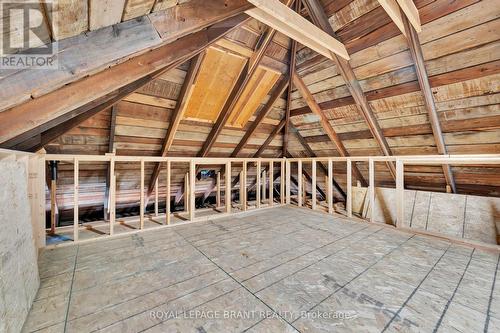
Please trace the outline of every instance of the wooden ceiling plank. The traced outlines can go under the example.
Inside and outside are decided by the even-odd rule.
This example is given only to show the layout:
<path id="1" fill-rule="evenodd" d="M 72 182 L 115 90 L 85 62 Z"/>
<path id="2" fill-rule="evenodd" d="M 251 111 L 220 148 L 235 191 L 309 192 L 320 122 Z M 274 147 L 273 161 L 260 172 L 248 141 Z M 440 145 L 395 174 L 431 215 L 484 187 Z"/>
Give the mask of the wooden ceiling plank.
<path id="1" fill-rule="evenodd" d="M 333 53 L 347 60 L 350 58 L 345 47 L 341 42 L 319 29 L 306 19 L 284 4 L 277 0 L 247 0 L 257 7 L 253 9 L 247 10 L 246 13 L 251 16 L 286 35 L 304 45 L 312 49 L 328 58 L 332 58 Z"/>
<path id="2" fill-rule="evenodd" d="M 402 12 L 401 15 L 405 14 L 407 18 L 418 34 L 422 31 L 420 19 L 419 14 L 419 12 L 413 1 L 414 0 L 397 0 L 398 3 L 401 8 Z M 406 27 L 405 29 L 406 33 L 408 33 Z"/>
<path id="3" fill-rule="evenodd" d="M 429 79 L 425 65 L 422 49 L 417 32 L 408 19 L 403 15 L 403 21 L 406 32 L 406 35 L 411 55 L 413 59 L 418 80 L 423 96 L 428 115 L 437 149 L 439 154 L 447 154 L 447 151 L 433 96 Z M 453 193 L 456 193 L 456 186 L 453 174 L 450 165 L 443 165 L 443 170 L 447 185 L 448 185 Z"/>
<path id="4" fill-rule="evenodd" d="M 239 153 L 245 146 L 250 138 L 254 133 L 256 129 L 261 123 L 268 114 L 276 101 L 282 95 L 284 91 L 287 87 L 289 83 L 288 77 L 282 77 L 278 84 L 276 86 L 268 101 L 265 106 L 264 106 L 250 126 L 246 131 L 243 137 L 240 141 L 237 146 L 232 153 L 230 157 L 237 157 Z"/>
<path id="5" fill-rule="evenodd" d="M 378 0 L 381 6 L 396 25 L 403 35 L 406 35 L 402 15 L 397 1 L 395 0 Z"/>
<path id="6" fill-rule="evenodd" d="M 305 139 L 295 127 L 293 131 L 296 136 L 298 140 L 301 144 L 306 150 L 311 157 L 317 157 L 317 155 L 311 148 Z M 332 184 L 341 195 L 345 200 L 346 198 L 346 194 L 338 183 L 332 177 Z M 318 164 L 326 176 L 327 174 L 328 176 L 328 171 L 326 167 L 320 162 Z"/>
<path id="7" fill-rule="evenodd" d="M 133 91 L 127 91 L 125 95 L 121 92 L 131 83 L 135 83 L 139 78 L 154 77 L 154 73 L 163 73 L 166 68 L 170 68 L 172 63 L 183 62 L 198 53 L 209 45 L 248 20 L 248 15 L 242 14 L 215 24 L 206 29 L 179 39 L 162 47 L 138 56 L 96 74 L 85 78 L 38 98 L 0 113 L 0 141 L 4 147 L 11 147 L 27 139 L 45 131 L 79 114 L 84 113 L 118 96 L 124 97 Z M 32 115 L 30 123 L 25 121 L 25 114 Z"/>
<path id="8" fill-rule="evenodd" d="M 391 150 L 386 140 L 364 93 L 349 62 L 334 55 L 332 56 L 337 69 L 342 76 L 351 94 L 363 116 L 373 136 L 379 145 L 384 155 L 391 156 L 392 154 Z M 303 1 L 312 19 L 315 24 L 334 38 L 337 38 L 329 22 L 325 12 L 318 0 L 305 0 Z M 390 162 L 387 164 L 394 179 L 396 178 L 396 172 L 394 164 Z M 320 111 L 319 113 L 323 114 L 318 105 L 318 110 L 313 110 L 313 112 Z"/>
<path id="9" fill-rule="evenodd" d="M 169 150 L 174 140 L 177 131 L 186 109 L 190 97 L 193 91 L 197 75 L 204 57 L 204 52 L 195 56 L 191 61 L 190 66 L 180 92 L 177 104 L 171 117 L 164 142 L 159 155 L 163 157 L 167 156 Z M 160 163 L 155 163 L 154 169 L 148 186 L 147 197 L 149 197 L 153 191 L 155 184 L 160 172 Z"/>
<path id="10" fill-rule="evenodd" d="M 299 91 L 310 108 L 318 117 L 321 125 L 324 131 L 335 145 L 340 155 L 344 157 L 349 156 L 349 154 L 346 149 L 342 141 L 339 136 L 333 128 L 325 114 L 319 106 L 303 81 L 295 72 L 293 77 L 295 86 Z M 356 178 L 366 185 L 367 184 L 364 178 L 356 167 L 354 165 L 353 170 L 355 174 Z"/>

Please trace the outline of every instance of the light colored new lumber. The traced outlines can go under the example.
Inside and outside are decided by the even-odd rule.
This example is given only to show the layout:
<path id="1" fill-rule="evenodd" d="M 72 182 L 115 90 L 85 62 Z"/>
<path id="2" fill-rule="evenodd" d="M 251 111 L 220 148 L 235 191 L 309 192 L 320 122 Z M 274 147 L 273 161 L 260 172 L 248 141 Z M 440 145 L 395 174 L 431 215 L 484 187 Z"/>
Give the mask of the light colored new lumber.
<path id="1" fill-rule="evenodd" d="M 231 161 L 227 162 L 226 163 L 225 186 L 226 186 L 225 192 L 226 200 L 226 213 L 231 213 L 232 198 L 231 189 L 232 185 L 231 180 Z"/>
<path id="2" fill-rule="evenodd" d="M 369 195 L 369 202 L 368 200 L 370 207 L 370 222 L 374 222 L 375 199 L 375 172 L 374 161 L 373 159 L 369 159 L 369 189 L 368 187 Z"/>
<path id="3" fill-rule="evenodd" d="M 217 172 L 216 181 L 216 207 L 221 207 L 221 176 L 220 171 Z"/>
<path id="4" fill-rule="evenodd" d="M 262 191 L 261 200 L 264 201 L 266 200 L 266 194 L 267 180 L 266 171 L 265 168 L 262 172 Z"/>
<path id="5" fill-rule="evenodd" d="M 315 210 L 317 205 L 316 206 L 317 201 L 316 194 L 316 186 L 317 180 L 316 175 L 317 177 L 316 168 L 316 160 L 313 160 L 311 164 L 312 170 L 311 180 L 312 186 L 311 184 L 312 201 L 311 205 L 313 210 Z"/>
<path id="6" fill-rule="evenodd" d="M 406 36 L 406 32 L 405 31 L 402 17 L 400 8 L 396 0 L 377 0 L 384 9 L 388 15 L 396 25 L 402 33 L 402 34 Z"/>
<path id="7" fill-rule="evenodd" d="M 283 159 L 280 163 L 280 203 L 283 204 L 285 203 L 285 162 Z"/>
<path id="8" fill-rule="evenodd" d="M 256 183 L 256 207 L 259 208 L 260 208 L 261 204 L 261 177 L 262 173 L 261 166 L 261 162 L 259 159 L 256 163 L 256 178 L 257 176 Z"/>
<path id="9" fill-rule="evenodd" d="M 166 185 L 166 224 L 169 225 L 171 220 L 171 212 L 170 214 L 171 208 L 171 200 L 170 196 L 171 192 L 171 162 L 167 160 Z"/>
<path id="10" fill-rule="evenodd" d="M 79 205 L 79 163 L 78 159 L 75 159 L 74 162 L 74 220 L 73 225 L 74 239 L 73 239 L 75 242 L 78 241 L 79 231 L 78 233 L 79 223 L 79 209 L 78 211 Z"/>
<path id="11" fill-rule="evenodd" d="M 272 162 L 269 162 L 269 205 L 272 206 L 273 206 L 274 202 L 273 184 L 274 180 L 274 174 L 273 176 L 274 170 L 274 162 L 270 161 Z"/>
<path id="12" fill-rule="evenodd" d="M 286 176 L 286 199 L 285 201 L 288 206 L 290 204 L 291 188 L 291 168 L 290 161 L 288 160 L 285 161 L 286 167 L 286 172 L 285 170 Z"/>
<path id="13" fill-rule="evenodd" d="M 155 207 L 154 205 L 155 213 L 156 218 L 158 215 L 158 196 L 159 198 L 158 193 L 158 178 L 156 178 L 155 183 Z"/>
<path id="14" fill-rule="evenodd" d="M 398 3 L 401 9 L 404 13 L 416 31 L 420 33 L 422 31 L 420 19 L 419 14 L 419 12 L 414 3 L 413 0 L 397 0 Z"/>
<path id="15" fill-rule="evenodd" d="M 327 186 L 327 197 L 328 209 L 328 213 L 331 214 L 333 213 L 333 167 L 333 163 L 331 159 L 329 159 L 328 161 L 328 165 Z"/>
<path id="16" fill-rule="evenodd" d="M 342 43 L 315 26 L 305 18 L 277 0 L 247 0 L 257 7 L 246 11 L 247 14 L 293 39 L 330 59 L 333 59 L 332 52 L 349 61 L 349 56 L 345 47 Z"/>
<path id="17" fill-rule="evenodd" d="M 346 163 L 347 163 L 346 168 L 347 183 L 346 204 L 347 217 L 352 217 L 352 163 L 350 159 L 348 159 Z"/>
<path id="18" fill-rule="evenodd" d="M 110 184 L 109 195 L 110 193 L 108 209 L 109 207 L 109 216 L 110 230 L 109 234 L 112 235 L 114 234 L 114 226 L 116 214 L 116 183 L 115 166 L 115 162 L 113 158 L 110 163 L 109 175 L 110 177 Z"/>
<path id="19" fill-rule="evenodd" d="M 302 173 L 302 162 L 300 159 L 297 163 L 297 194 L 297 199 L 298 205 L 299 207 L 303 205 L 303 188 L 305 185 L 302 180 L 303 180 Z"/>
<path id="20" fill-rule="evenodd" d="M 397 211 L 396 226 L 400 227 L 404 225 L 404 170 L 404 165 L 402 161 L 397 161 L 396 164 L 396 201 Z"/>
<path id="21" fill-rule="evenodd" d="M 141 159 L 140 164 L 140 230 L 144 229 L 144 170 L 145 164 L 144 160 Z"/>
<path id="22" fill-rule="evenodd" d="M 193 159 L 190 163 L 189 180 L 190 178 L 189 184 L 190 188 L 189 195 L 189 218 L 190 221 L 194 221 L 195 215 L 195 203 L 196 189 L 195 185 L 196 177 L 196 165 Z M 185 198 L 186 201 L 188 198 Z"/>

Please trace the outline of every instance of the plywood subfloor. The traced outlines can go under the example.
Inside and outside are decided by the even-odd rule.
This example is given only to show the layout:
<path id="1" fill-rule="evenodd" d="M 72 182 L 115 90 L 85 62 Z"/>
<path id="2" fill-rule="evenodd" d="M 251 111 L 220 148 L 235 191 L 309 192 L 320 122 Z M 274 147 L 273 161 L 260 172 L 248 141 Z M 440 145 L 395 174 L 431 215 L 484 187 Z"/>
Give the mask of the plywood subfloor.
<path id="1" fill-rule="evenodd" d="M 372 224 L 353 222 L 299 208 L 281 207 L 247 213 L 218 220 L 179 226 L 80 245 L 46 250 L 40 256 L 41 288 L 24 328 L 26 332 L 38 330 L 46 332 L 86 332 L 99 330 L 109 332 L 296 332 L 411 332 L 415 331 L 462 332 L 498 332 L 500 328 L 500 286 L 498 280 L 498 255 L 431 238 L 411 234 Z"/>

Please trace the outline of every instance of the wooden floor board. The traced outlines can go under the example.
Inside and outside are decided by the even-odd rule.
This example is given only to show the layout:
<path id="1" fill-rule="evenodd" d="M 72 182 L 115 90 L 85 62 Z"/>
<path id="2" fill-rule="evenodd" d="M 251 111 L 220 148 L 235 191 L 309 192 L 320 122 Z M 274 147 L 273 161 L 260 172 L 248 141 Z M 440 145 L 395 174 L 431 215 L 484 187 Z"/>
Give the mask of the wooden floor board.
<path id="1" fill-rule="evenodd" d="M 342 331 L 396 332 L 401 331 L 496 331 L 500 322 L 500 294 L 498 285 L 499 255 L 437 239 L 386 228 L 376 224 L 358 223 L 321 213 L 286 207 L 277 207 L 193 224 L 180 224 L 173 227 L 75 245 L 44 250 L 40 256 L 41 287 L 23 331 L 72 332 L 101 330 L 108 332 L 137 331 L 160 332 L 179 330 L 185 332 L 238 332 L 242 331 L 317 332 L 338 328 Z M 221 315 L 215 318 L 201 317 L 209 313 Z M 326 317 L 317 317 L 319 313 L 330 314 Z M 232 315 L 224 311 L 235 311 Z M 246 317 L 236 316 L 245 313 Z"/>

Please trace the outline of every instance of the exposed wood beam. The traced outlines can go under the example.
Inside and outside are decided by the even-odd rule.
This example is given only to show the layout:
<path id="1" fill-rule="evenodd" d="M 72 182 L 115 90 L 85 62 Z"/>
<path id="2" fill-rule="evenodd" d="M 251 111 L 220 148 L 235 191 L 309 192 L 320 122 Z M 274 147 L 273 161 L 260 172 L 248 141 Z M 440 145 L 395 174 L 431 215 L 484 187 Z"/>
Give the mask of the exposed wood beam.
<path id="1" fill-rule="evenodd" d="M 410 22 L 402 12 L 404 26 L 406 31 L 406 35 L 411 55 L 413 59 L 419 84 L 423 95 L 426 108 L 428 112 L 429 121 L 431 125 L 433 136 L 435 140 L 437 149 L 439 154 L 447 154 L 447 151 L 433 96 L 425 64 L 422 49 L 417 32 Z M 448 164 L 442 166 L 444 174 L 447 184 L 451 189 L 453 193 L 456 193 L 456 185 L 450 165 Z"/>
<path id="2" fill-rule="evenodd" d="M 117 110 L 116 105 L 113 105 L 111 109 L 110 126 L 108 145 L 108 153 L 114 153 L 114 144 L 115 134 L 116 122 Z M 110 187 L 111 179 L 112 175 L 110 174 L 111 170 L 110 164 L 109 166 L 108 164 L 106 172 L 106 184 L 104 202 L 104 219 L 108 221 L 108 211 L 107 213 L 109 201 Z"/>
<path id="3" fill-rule="evenodd" d="M 283 146 L 282 153 L 285 157 L 288 150 L 288 146 L 290 126 L 291 104 L 293 84 L 293 76 L 295 72 L 296 68 L 296 62 L 297 42 L 291 38 L 290 56 L 289 65 L 289 81 L 287 95 L 285 114 L 285 127 L 283 139 Z M 300 12 L 301 0 L 297 0 L 295 4 L 295 11 Z"/>
<path id="4" fill-rule="evenodd" d="M 340 138 L 329 122 L 329 120 L 319 106 L 310 92 L 306 85 L 300 77 L 294 72 L 294 83 L 300 93 L 314 114 L 316 114 L 323 129 L 326 134 L 335 145 L 340 155 L 344 157 L 349 156 L 349 154 Z M 367 184 L 364 178 L 355 166 L 352 171 L 355 173 L 355 177 L 359 180 L 365 185 Z"/>
<path id="5" fill-rule="evenodd" d="M 284 119 L 280 121 L 280 122 L 273 130 L 269 136 L 263 144 L 259 147 L 258 151 L 254 154 L 254 158 L 260 157 L 261 155 L 268 146 L 274 139 L 278 133 L 282 130 L 285 124 L 285 119 Z"/>
<path id="6" fill-rule="evenodd" d="M 398 3 L 394 0 L 378 0 L 381 6 L 396 25 L 401 32 L 406 36 L 406 34 L 400 9 Z"/>
<path id="7" fill-rule="evenodd" d="M 298 130 L 294 129 L 294 132 L 297 138 L 301 144 L 306 150 L 311 157 L 317 157 L 316 153 L 314 152 L 304 138 L 300 133 Z M 332 184 L 341 195 L 345 200 L 346 198 L 346 194 L 337 182 L 332 178 Z M 328 171 L 326 167 L 320 162 L 318 164 L 322 170 L 325 175 L 328 175 Z"/>
<path id="8" fill-rule="evenodd" d="M 183 84 L 180 91 L 177 103 L 170 120 L 165 139 L 164 140 L 160 152 L 160 156 L 164 157 L 167 156 L 169 150 L 174 140 L 176 133 L 184 114 L 186 107 L 195 85 L 196 77 L 204 57 L 204 51 L 192 59 Z M 154 188 L 157 177 L 158 178 L 160 171 L 160 163 L 155 163 L 155 165 L 148 185 L 147 198 L 150 196 Z"/>
<path id="9" fill-rule="evenodd" d="M 125 62 L 129 59 L 162 47 L 179 39 L 198 32 L 212 25 L 242 13 L 254 6 L 245 0 L 192 0 L 182 1 L 177 5 L 170 8 L 90 32 L 69 38 L 58 44 L 58 57 L 59 67 L 45 72 L 41 76 L 39 69 L 28 69 L 14 72 L 0 78 L 0 85 L 4 88 L 0 93 L 0 110 L 3 111 L 51 92 L 71 83 L 83 79 L 106 68 L 112 67 Z M 150 67 L 148 62 L 143 62 L 145 68 Z M 107 93 L 102 89 L 101 95 Z M 6 141 L 0 137 L 0 142 Z"/>
<path id="10" fill-rule="evenodd" d="M 91 76 L 85 78 L 52 92 L 0 113 L 0 141 L 3 147 L 11 147 L 51 128 L 71 118 L 86 112 L 115 98 L 120 94 L 122 98 L 130 93 L 123 94 L 122 90 L 129 84 L 146 77 L 154 78 L 154 73 L 161 73 L 174 63 L 186 61 L 232 30 L 248 20 L 248 15 L 242 14 L 230 18 L 222 22 L 214 24 L 205 29 L 181 38 L 154 50 L 144 53 Z M 26 114 L 30 114 L 30 121 L 26 123 L 25 118 Z"/>
<path id="11" fill-rule="evenodd" d="M 392 154 L 391 150 L 385 138 L 372 110 L 349 62 L 334 55 L 333 60 L 336 66 L 337 70 L 342 76 L 345 82 L 345 83 L 363 116 L 373 136 L 379 145 L 384 155 L 391 156 Z M 303 2 L 308 11 L 311 18 L 314 23 L 333 38 L 337 38 L 334 31 L 329 22 L 325 12 L 318 0 L 304 0 Z M 396 177 L 396 172 L 394 164 L 389 162 L 387 165 L 391 174 L 395 180 Z"/>
<path id="12" fill-rule="evenodd" d="M 306 19 L 277 0 L 247 0 L 257 7 L 246 11 L 247 14 L 284 34 L 328 58 L 332 59 L 335 54 L 347 60 L 350 58 L 345 47 L 341 42 L 319 29 Z"/>
<path id="13" fill-rule="evenodd" d="M 409 21 L 417 33 L 419 33 L 422 31 L 420 18 L 419 16 L 419 12 L 413 1 L 414 0 L 397 0 L 398 3 L 401 8 L 402 12 L 401 14 L 403 17 L 403 12 Z M 405 30 L 408 35 L 408 31 L 405 27 Z"/>
<path id="14" fill-rule="evenodd" d="M 260 62 L 263 57 L 275 34 L 276 30 L 269 27 L 265 34 L 262 38 L 255 51 L 243 69 L 220 113 L 212 129 L 198 154 L 198 157 L 206 157 L 211 148 L 216 141 L 218 136 L 227 122 L 235 106 L 253 75 L 256 71 Z M 295 0 L 287 0 L 285 7 L 289 6 Z"/>
<path id="15" fill-rule="evenodd" d="M 281 78 L 279 82 L 275 87 L 267 103 L 261 110 L 255 119 L 247 130 L 237 146 L 232 153 L 230 157 L 237 157 L 239 153 L 245 146 L 248 142 L 250 138 L 254 133 L 256 129 L 269 113 L 272 108 L 274 104 L 279 98 L 287 87 L 289 83 L 289 80 L 286 76 Z"/>

